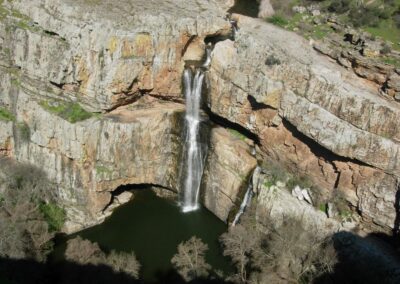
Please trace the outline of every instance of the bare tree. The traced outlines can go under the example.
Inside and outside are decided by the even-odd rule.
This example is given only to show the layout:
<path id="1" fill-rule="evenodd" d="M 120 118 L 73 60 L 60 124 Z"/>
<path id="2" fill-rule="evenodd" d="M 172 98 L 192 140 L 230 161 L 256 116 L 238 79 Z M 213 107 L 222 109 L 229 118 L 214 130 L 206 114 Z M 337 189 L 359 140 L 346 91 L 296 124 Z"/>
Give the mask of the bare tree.
<path id="1" fill-rule="evenodd" d="M 106 261 L 108 265 L 112 267 L 114 271 L 119 272 L 124 272 L 137 279 L 139 276 L 140 267 L 140 263 L 138 262 L 134 253 L 134 252 L 129 253 L 121 252 L 118 253 L 114 251 L 111 251 L 111 252 L 108 256 Z"/>
<path id="2" fill-rule="evenodd" d="M 193 280 L 193 279 L 201 277 L 208 277 L 211 266 L 206 262 L 205 258 L 205 254 L 208 249 L 208 245 L 203 243 L 202 240 L 194 236 L 192 238 L 185 242 L 180 243 L 178 246 L 178 253 L 174 255 L 171 261 L 174 266 L 177 270 L 180 275 L 187 281 Z"/>
<path id="3" fill-rule="evenodd" d="M 78 236 L 67 242 L 67 248 L 65 252 L 65 256 L 67 260 L 75 262 L 79 264 L 104 265 L 110 266 L 115 272 L 122 272 L 127 274 L 135 278 L 139 278 L 140 264 L 136 258 L 134 252 L 129 253 L 112 251 L 108 256 L 102 251 L 99 245 L 88 240 L 85 240 Z"/>
<path id="4" fill-rule="evenodd" d="M 251 255 L 253 251 L 257 249 L 257 235 L 254 231 L 250 230 L 241 224 L 235 226 L 230 228 L 228 232 L 223 234 L 221 237 L 221 241 L 223 245 L 224 249 L 224 255 L 229 256 L 232 260 L 236 267 L 238 273 L 229 279 L 233 281 L 239 283 L 246 283 L 248 276 L 248 265 L 251 259 Z"/>
<path id="5" fill-rule="evenodd" d="M 52 245 L 51 241 L 55 234 L 50 232 L 48 224 L 39 207 L 41 200 L 51 199 L 51 189 L 49 181 L 43 171 L 31 165 L 25 164 L 19 164 L 9 159 L 0 159 L 0 182 L 1 186 L 0 190 L 0 255 L 4 257 L 17 258 L 33 258 L 39 261 L 44 261 L 47 254 L 51 251 Z"/>
<path id="6" fill-rule="evenodd" d="M 79 235 L 76 238 L 72 239 L 67 242 L 67 248 L 65 254 L 66 259 L 80 264 L 91 264 L 96 265 L 101 264 L 105 264 L 106 260 L 106 256 L 97 243 L 92 243 L 91 241 L 82 239 Z"/>
<path id="7" fill-rule="evenodd" d="M 293 218 L 289 218 L 278 227 L 271 225 L 268 234 L 264 236 L 260 243 L 260 249 L 256 250 L 253 259 L 253 265 L 262 271 L 271 273 L 275 273 L 282 279 L 288 283 L 296 283 L 302 279 L 312 279 L 325 272 L 331 272 L 336 262 L 336 255 L 332 244 L 330 238 L 323 237 L 318 233 L 317 228 L 305 228 L 301 219 Z"/>
<path id="8" fill-rule="evenodd" d="M 257 226 L 254 212 L 249 211 L 244 214 L 240 224 L 230 228 L 229 231 L 221 236 L 221 240 L 224 247 L 224 254 L 230 256 L 236 267 L 237 274 L 229 278 L 236 283 L 250 283 L 254 284 L 269 283 L 297 283 L 302 280 L 303 281 L 309 282 L 323 273 L 331 272 L 336 262 L 336 254 L 330 237 L 322 237 L 318 232 L 317 228 L 305 228 L 301 219 L 293 218 L 289 218 L 277 227 L 271 219 L 270 226 L 262 231 Z"/>

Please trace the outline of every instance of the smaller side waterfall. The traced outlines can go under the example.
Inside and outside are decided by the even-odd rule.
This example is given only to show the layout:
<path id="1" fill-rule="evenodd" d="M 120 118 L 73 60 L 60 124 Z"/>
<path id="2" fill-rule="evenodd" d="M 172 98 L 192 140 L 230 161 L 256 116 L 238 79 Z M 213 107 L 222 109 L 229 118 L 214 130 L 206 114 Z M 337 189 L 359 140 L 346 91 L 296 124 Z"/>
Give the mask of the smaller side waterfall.
<path id="1" fill-rule="evenodd" d="M 258 186 L 258 181 L 255 181 L 255 176 L 259 176 L 258 175 L 261 169 L 258 166 L 254 171 L 250 180 L 249 183 L 247 190 L 240 207 L 232 223 L 232 226 L 234 226 L 239 222 L 240 218 L 248 207 L 250 206 L 252 197 L 254 193 L 253 189 L 253 185 L 256 185 L 256 191 Z"/>
<path id="2" fill-rule="evenodd" d="M 206 52 L 206 58 L 203 64 L 202 65 L 203 68 L 208 68 L 210 65 L 211 63 L 212 47 L 210 43 L 209 46 L 208 44 L 205 50 Z"/>
<path id="3" fill-rule="evenodd" d="M 253 189 L 252 182 L 250 182 L 246 193 L 242 202 L 240 208 L 235 217 L 232 223 L 232 226 L 235 226 L 238 222 L 240 218 L 250 204 L 253 194 Z"/>

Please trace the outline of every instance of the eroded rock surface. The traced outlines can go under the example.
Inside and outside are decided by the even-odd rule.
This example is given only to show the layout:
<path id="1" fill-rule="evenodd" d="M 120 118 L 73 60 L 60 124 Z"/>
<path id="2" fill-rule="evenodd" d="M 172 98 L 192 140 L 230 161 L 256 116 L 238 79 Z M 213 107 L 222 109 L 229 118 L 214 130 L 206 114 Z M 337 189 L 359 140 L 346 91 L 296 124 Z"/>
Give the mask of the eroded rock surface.
<path id="1" fill-rule="evenodd" d="M 258 136 L 260 143 L 260 155 L 265 159 L 277 160 L 299 174 L 311 177 L 315 184 L 328 193 L 339 185 L 364 216 L 369 216 L 373 219 L 382 214 L 385 216 L 378 223 L 387 229 L 393 228 L 396 213 L 394 200 L 397 190 L 397 178 L 400 174 L 398 157 L 399 147 L 398 127 L 396 123 L 400 114 L 399 106 L 386 98 L 379 95 L 379 88 L 316 52 L 305 39 L 259 20 L 237 15 L 233 16 L 238 21 L 239 29 L 235 41 L 227 40 L 216 43 L 210 73 L 211 89 L 208 104 L 212 112 L 247 129 Z M 377 185 L 385 189 L 386 205 L 377 210 L 369 206 L 362 206 L 360 192 L 367 190 L 367 195 L 371 197 Z M 363 179 L 354 178 L 361 172 L 368 173 Z M 373 199 L 372 204 L 383 196 Z M 350 175 L 353 179 L 349 182 Z"/>
<path id="2" fill-rule="evenodd" d="M 259 164 L 266 165 L 273 160 L 296 174 L 309 177 L 327 197 L 335 189 L 341 190 L 355 211 L 360 213 L 369 229 L 376 225 L 379 230 L 392 230 L 396 220 L 398 180 L 400 169 L 398 156 L 400 139 L 399 106 L 378 93 L 380 88 L 318 53 L 303 38 L 259 20 L 234 15 L 239 27 L 234 40 L 230 37 L 231 27 L 225 16 L 231 1 L 215 0 L 172 0 L 74 1 L 16 0 L 4 2 L 0 24 L 0 106 L 14 113 L 16 121 L 0 121 L 0 155 L 11 156 L 21 161 L 41 165 L 59 188 L 59 194 L 68 210 L 68 232 L 96 223 L 103 218 L 102 211 L 110 202 L 111 191 L 123 184 L 152 184 L 178 191 L 178 166 L 180 162 L 183 108 L 181 90 L 181 76 L 185 63 L 197 63 L 204 58 L 205 38 L 215 43 L 210 70 L 207 74 L 207 106 L 211 113 L 257 141 L 257 158 Z M 211 132 L 211 149 L 203 180 L 204 202 L 220 219 L 227 220 L 230 213 L 240 202 L 243 187 L 257 162 L 249 152 L 249 144 L 220 127 Z M 42 103 L 55 100 L 78 102 L 88 111 L 101 113 L 87 120 L 73 124 L 46 110 Z M 29 127 L 29 137 L 24 139 L 18 127 L 22 123 Z M 387 83 L 392 90 L 397 88 L 397 78 L 394 74 Z"/>
<path id="3" fill-rule="evenodd" d="M 181 76 L 184 65 L 183 57 L 187 48 L 196 37 L 203 38 L 207 35 L 222 33 L 230 29 L 229 23 L 222 18 L 225 14 L 223 1 L 183 1 L 179 0 L 163 1 L 126 0 L 122 1 L 68 1 L 60 0 L 54 1 L 36 0 L 34 1 L 15 1 L 3 3 L 11 11 L 18 11 L 19 15 L 0 22 L 0 33 L 3 37 L 2 58 L 20 69 L 22 73 L 39 84 L 57 86 L 59 95 L 78 100 L 93 111 L 112 109 L 120 105 L 131 102 L 144 93 L 150 93 L 161 96 L 181 97 L 180 86 Z M 9 24 L 13 21 L 16 23 L 11 29 Z"/>
<path id="4" fill-rule="evenodd" d="M 240 205 L 250 179 L 251 175 L 257 164 L 256 158 L 251 155 L 251 148 L 244 140 L 244 138 L 233 132 L 223 128 L 218 127 L 212 129 L 210 136 L 210 146 L 202 183 L 204 205 L 211 211 L 224 221 L 228 221 L 229 215 L 233 209 L 237 209 Z"/>

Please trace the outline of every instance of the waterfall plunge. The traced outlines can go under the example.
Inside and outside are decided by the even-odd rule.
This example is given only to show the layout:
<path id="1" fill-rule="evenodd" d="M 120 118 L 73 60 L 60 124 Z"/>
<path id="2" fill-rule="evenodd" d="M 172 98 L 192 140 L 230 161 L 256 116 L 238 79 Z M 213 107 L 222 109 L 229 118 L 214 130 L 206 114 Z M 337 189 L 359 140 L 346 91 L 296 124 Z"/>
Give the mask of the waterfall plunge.
<path id="1" fill-rule="evenodd" d="M 252 182 L 250 182 L 248 186 L 248 188 L 245 195 L 240 207 L 240 208 L 235 217 L 232 223 L 232 226 L 235 226 L 238 222 L 240 218 L 245 211 L 245 210 L 250 204 L 253 194 L 253 189 Z"/>
<path id="2" fill-rule="evenodd" d="M 240 207 L 232 223 L 232 226 L 234 226 L 239 222 L 240 218 L 251 203 L 251 199 L 252 199 L 254 193 L 253 189 L 257 190 L 258 186 L 258 177 L 261 171 L 261 168 L 257 166 L 255 170 L 253 172 L 252 177 L 249 182 L 247 190 Z"/>
<path id="3" fill-rule="evenodd" d="M 204 78 L 204 74 L 201 69 L 197 69 L 194 78 L 191 69 L 185 69 L 183 77 L 184 93 L 186 100 L 186 113 L 185 120 L 186 136 L 185 140 L 186 150 L 185 157 L 186 167 L 184 179 L 183 190 L 182 211 L 185 212 L 190 212 L 199 208 L 199 197 L 200 185 L 203 172 L 205 155 L 200 140 L 200 108 L 202 88 Z"/>

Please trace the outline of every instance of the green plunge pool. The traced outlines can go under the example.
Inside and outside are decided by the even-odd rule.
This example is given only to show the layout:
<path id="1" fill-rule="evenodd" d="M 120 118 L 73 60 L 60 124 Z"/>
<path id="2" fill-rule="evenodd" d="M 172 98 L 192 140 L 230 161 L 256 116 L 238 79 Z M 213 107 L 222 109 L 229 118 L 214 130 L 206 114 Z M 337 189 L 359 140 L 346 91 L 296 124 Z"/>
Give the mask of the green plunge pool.
<path id="1" fill-rule="evenodd" d="M 98 243 L 105 252 L 112 250 L 129 252 L 134 251 L 141 265 L 141 278 L 147 283 L 157 283 L 162 278 L 173 270 L 170 260 L 177 251 L 178 244 L 189 239 L 193 236 L 201 238 L 203 242 L 208 244 L 207 260 L 214 270 L 219 270 L 226 273 L 231 271 L 229 260 L 223 256 L 218 239 L 220 235 L 227 230 L 227 226 L 205 208 L 189 213 L 182 213 L 176 202 L 158 197 L 151 189 L 135 190 L 133 200 L 115 210 L 112 215 L 101 224 L 72 235 L 62 239 L 56 248 L 59 252 L 65 250 L 65 241 L 78 235 L 85 239 Z"/>

